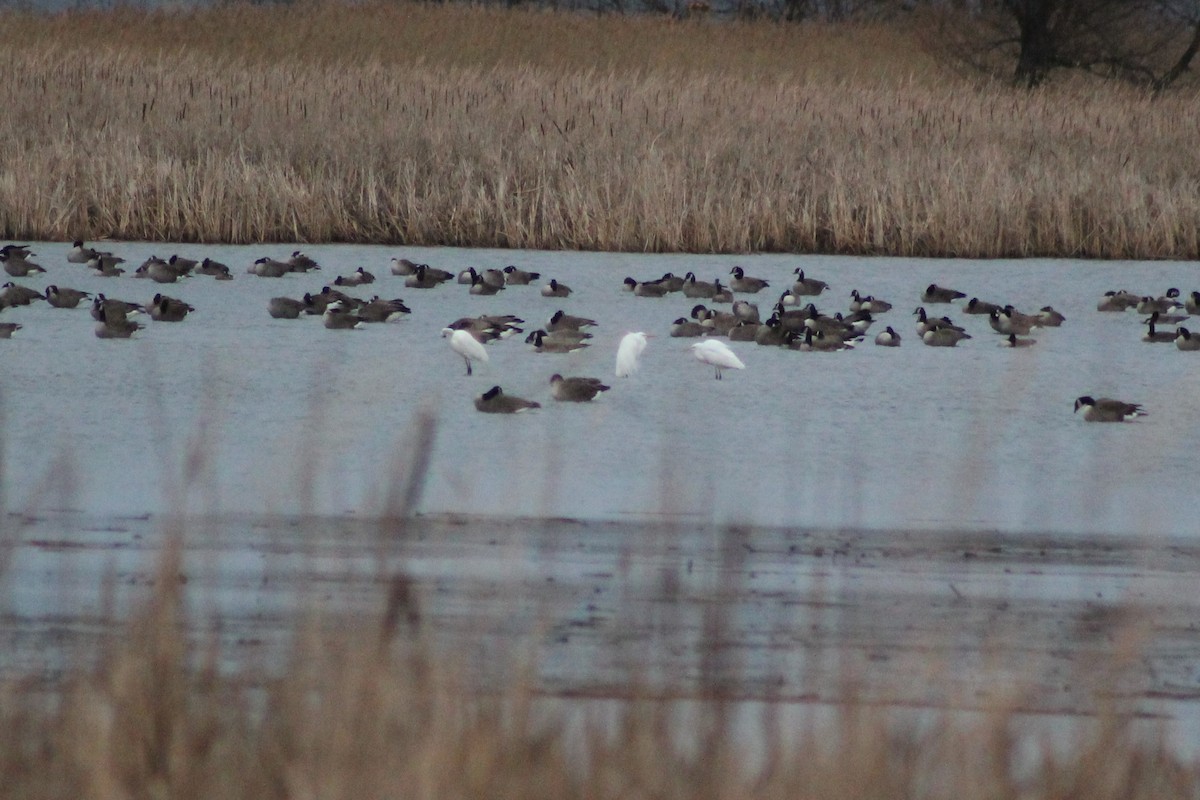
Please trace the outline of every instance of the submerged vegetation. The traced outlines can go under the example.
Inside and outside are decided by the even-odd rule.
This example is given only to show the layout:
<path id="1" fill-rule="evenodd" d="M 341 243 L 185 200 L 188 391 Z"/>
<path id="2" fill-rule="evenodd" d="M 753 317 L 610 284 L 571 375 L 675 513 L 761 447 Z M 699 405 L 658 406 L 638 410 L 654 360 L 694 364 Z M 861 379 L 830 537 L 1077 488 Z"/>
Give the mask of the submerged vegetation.
<path id="1" fill-rule="evenodd" d="M 43 15 L 3 11 L 0 141 L 0 236 L 8 238 L 103 238 L 240 242 L 286 240 L 693 252 L 782 251 L 977 257 L 1050 255 L 1116 258 L 1195 258 L 1200 251 L 1200 156 L 1193 144 L 1200 108 L 1194 83 L 1161 95 L 1079 77 L 1028 91 L 956 71 L 925 46 L 937 27 L 917 20 L 867 24 L 678 21 L 657 17 L 600 17 L 545 11 L 369 3 L 356 5 L 232 6 L 159 12 L 124 9 Z"/>

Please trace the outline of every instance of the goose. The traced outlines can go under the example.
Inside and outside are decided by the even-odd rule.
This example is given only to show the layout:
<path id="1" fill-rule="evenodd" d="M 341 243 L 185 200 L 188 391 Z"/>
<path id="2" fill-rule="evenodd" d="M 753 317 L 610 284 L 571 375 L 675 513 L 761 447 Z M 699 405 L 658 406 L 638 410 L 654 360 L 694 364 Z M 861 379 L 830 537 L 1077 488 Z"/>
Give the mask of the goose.
<path id="1" fill-rule="evenodd" d="M 157 293 L 146 309 L 152 320 L 163 322 L 176 322 L 183 321 L 187 314 L 195 310 L 192 306 L 181 300 Z"/>
<path id="2" fill-rule="evenodd" d="M 1024 335 L 1030 333 L 1032 329 L 1040 325 L 1037 317 L 1023 314 L 1017 311 L 1011 306 L 1006 306 L 1001 310 L 993 310 L 989 315 L 990 325 L 995 331 L 1004 335 L 1015 334 Z"/>
<path id="3" fill-rule="evenodd" d="M 106 297 L 102 292 L 93 299 L 91 312 L 92 318 L 100 322 L 106 314 L 114 319 L 118 314 L 121 318 L 138 315 L 143 310 L 140 304 Z"/>
<path id="4" fill-rule="evenodd" d="M 592 327 L 597 325 L 596 321 L 591 319 L 566 314 L 560 309 L 551 316 L 546 326 L 546 331 L 553 332 L 564 329 L 575 330 L 585 327 Z"/>
<path id="5" fill-rule="evenodd" d="M 370 284 L 375 281 L 375 275 L 360 266 L 352 273 L 348 276 L 337 276 L 334 281 L 335 285 L 356 286 Z"/>
<path id="6" fill-rule="evenodd" d="M 799 350 L 805 352 L 832 352 L 854 348 L 854 344 L 835 336 L 828 336 L 823 332 L 815 332 L 810 329 L 805 331 L 802 335 L 791 331 L 787 336 L 787 346 L 791 349 Z"/>
<path id="7" fill-rule="evenodd" d="M 1178 324 L 1187 320 L 1190 316 L 1186 314 L 1165 314 L 1154 310 L 1147 319 L 1143 320 L 1143 325 L 1152 321 L 1156 325 L 1165 325 Z"/>
<path id="8" fill-rule="evenodd" d="M 499 289 L 504 288 L 507 282 L 505 274 L 500 270 L 490 268 L 483 271 L 480 277 L 486 283 Z"/>
<path id="9" fill-rule="evenodd" d="M 166 261 L 170 268 L 180 277 L 184 277 L 190 274 L 200 262 L 197 260 L 184 257 L 174 254 Z"/>
<path id="10" fill-rule="evenodd" d="M 1030 347 L 1036 344 L 1036 340 L 1029 338 L 1018 338 L 1015 333 L 1011 333 L 1000 342 L 1000 346 L 1006 348 L 1025 348 Z"/>
<path id="11" fill-rule="evenodd" d="M 1090 422 L 1120 422 L 1141 416 L 1146 416 L 1146 413 L 1139 404 L 1128 403 L 1110 398 L 1094 398 L 1086 395 L 1077 398 L 1074 404 L 1074 411 L 1078 412 L 1080 408 L 1084 409 L 1083 420 Z"/>
<path id="12" fill-rule="evenodd" d="M 694 338 L 704 336 L 709 332 L 709 328 L 697 322 L 689 320 L 684 317 L 679 317 L 671 324 L 670 335 L 673 338 Z"/>
<path id="13" fill-rule="evenodd" d="M 497 316 L 491 315 L 482 315 L 478 317 L 463 317 L 451 323 L 447 328 L 451 330 L 466 330 L 481 342 L 486 342 L 504 338 L 523 332 L 522 328 L 517 326 L 525 321 L 512 315 Z"/>
<path id="14" fill-rule="evenodd" d="M 1129 309 L 1137 306 L 1141 299 L 1137 296 L 1125 290 L 1111 290 L 1106 292 L 1097 305 L 1098 312 L 1123 312 Z"/>
<path id="15" fill-rule="evenodd" d="M 959 332 L 966 330 L 959 326 L 955 325 L 948 317 L 944 316 L 940 318 L 929 318 L 925 309 L 919 306 L 913 313 L 918 316 L 916 327 L 918 334 L 923 335 L 927 331 L 934 328 L 949 328 Z"/>
<path id="16" fill-rule="evenodd" d="M 941 347 L 955 347 L 959 341 L 972 338 L 969 334 L 953 327 L 943 326 L 938 326 L 926 329 L 922 335 L 922 342 L 928 346 Z"/>
<path id="17" fill-rule="evenodd" d="M 1157 331 L 1155 322 L 1152 318 L 1146 321 L 1148 328 L 1147 332 L 1142 337 L 1142 341 L 1148 343 L 1169 343 L 1175 340 L 1177 334 L 1167 331 Z"/>
<path id="18" fill-rule="evenodd" d="M 732 314 L 736 317 L 739 322 L 758 324 L 761 320 L 759 308 L 756 304 L 753 304 L 743 300 L 736 300 L 732 305 Z"/>
<path id="19" fill-rule="evenodd" d="M 744 322 L 743 321 L 730 328 L 727 335 L 730 341 L 743 341 L 754 342 L 761 323 Z"/>
<path id="20" fill-rule="evenodd" d="M 495 386 L 475 399 L 474 403 L 477 410 L 486 413 L 519 413 L 531 409 L 542 408 L 539 403 L 503 393 L 501 387 Z"/>
<path id="21" fill-rule="evenodd" d="M 1185 300 L 1184 305 L 1186 311 L 1191 314 L 1200 314 L 1200 291 L 1191 291 Z"/>
<path id="22" fill-rule="evenodd" d="M 61 288 L 56 285 L 50 285 L 46 287 L 44 297 L 52 307 L 68 309 L 76 308 L 81 301 L 91 297 L 90 293 L 68 288 Z"/>
<path id="23" fill-rule="evenodd" d="M 761 346 L 783 346 L 787 341 L 788 335 L 796 332 L 785 330 L 777 316 L 773 315 L 762 324 L 757 327 L 754 339 L 755 343 Z"/>
<path id="24" fill-rule="evenodd" d="M 321 269 L 318 263 L 301 251 L 294 251 L 286 263 L 290 272 L 307 272 L 311 270 L 319 270 Z"/>
<path id="25" fill-rule="evenodd" d="M 22 325 L 15 323 L 0 323 L 0 338 L 5 339 L 11 338 L 14 333 L 22 328 Z"/>
<path id="26" fill-rule="evenodd" d="M 653 282 L 649 283 L 643 282 L 640 283 L 631 277 L 626 277 L 623 282 L 624 288 L 639 297 L 651 297 L 658 298 L 666 296 L 668 290 L 665 284 Z"/>
<path id="27" fill-rule="evenodd" d="M 326 306 L 323 316 L 323 324 L 327 329 L 340 330 L 361 329 L 364 324 L 355 311 L 350 311 L 341 300 L 335 300 Z"/>
<path id="28" fill-rule="evenodd" d="M 400 298 L 385 300 L 377 295 L 357 309 L 357 313 L 360 319 L 367 323 L 385 323 L 399 318 L 403 315 L 411 313 L 411 309 L 406 306 Z"/>
<path id="29" fill-rule="evenodd" d="M 686 279 L 675 275 L 671 272 L 666 272 L 661 278 L 653 282 L 664 286 L 668 292 L 681 292 Z"/>
<path id="30" fill-rule="evenodd" d="M 1155 311 L 1167 313 L 1179 307 L 1178 299 L 1181 294 L 1177 288 L 1172 287 L 1162 296 L 1156 298 L 1149 296 L 1143 296 L 1139 301 L 1135 310 L 1140 314 L 1149 314 Z"/>
<path id="31" fill-rule="evenodd" d="M 710 309 L 702 304 L 698 304 L 692 308 L 690 315 L 693 319 L 710 329 L 710 334 L 718 336 L 726 336 L 733 327 L 738 324 L 739 320 L 735 314 L 715 309 Z"/>
<path id="32" fill-rule="evenodd" d="M 31 261 L 26 257 L 14 254 L 0 254 L 0 262 L 3 262 L 4 271 L 9 275 L 15 277 L 26 277 L 31 274 L 43 273 L 47 272 L 43 267 Z"/>
<path id="33" fill-rule="evenodd" d="M 540 330 L 533 332 L 533 345 L 536 353 L 571 353 L 585 348 L 589 346 L 586 342 L 551 338 Z"/>
<path id="34" fill-rule="evenodd" d="M 483 345 L 470 331 L 463 329 L 455 329 L 448 327 L 442 330 L 442 338 L 448 338 L 451 349 L 462 357 L 466 365 L 468 377 L 472 374 L 472 362 L 489 362 L 489 357 Z"/>
<path id="35" fill-rule="evenodd" d="M 874 340 L 875 345 L 890 347 L 898 347 L 901 343 L 901 338 L 899 334 L 893 330 L 892 326 L 888 326 L 885 330 L 879 333 Z"/>
<path id="36" fill-rule="evenodd" d="M 303 301 L 285 297 L 274 297 L 269 300 L 268 309 L 269 314 L 272 318 L 281 319 L 297 319 L 305 308 L 305 304 Z"/>
<path id="37" fill-rule="evenodd" d="M 4 284 L 0 291 L 0 308 L 30 305 L 33 301 L 45 299 L 41 293 L 30 288 L 16 284 L 11 281 Z"/>
<path id="38" fill-rule="evenodd" d="M 230 268 L 225 264 L 206 257 L 195 267 L 195 273 L 213 277 L 219 280 L 232 280 L 232 274 Z"/>
<path id="39" fill-rule="evenodd" d="M 719 291 L 719 284 L 707 282 L 697 280 L 695 273 L 689 272 L 685 276 L 682 291 L 684 296 L 693 299 L 710 299 Z"/>
<path id="40" fill-rule="evenodd" d="M 873 313 L 883 313 L 889 310 L 893 307 L 891 303 L 874 297 L 870 295 L 864 296 L 860 295 L 857 289 L 853 289 L 851 293 L 852 300 L 849 309 L 852 312 L 866 311 Z"/>
<path id="41" fill-rule="evenodd" d="M 700 362 L 714 367 L 715 379 L 721 380 L 724 369 L 744 369 L 745 365 L 729 346 L 717 339 L 706 339 L 690 346 L 693 356 Z"/>
<path id="42" fill-rule="evenodd" d="M 563 402 L 589 402 L 601 392 L 608 391 L 611 387 L 602 383 L 599 379 L 588 377 L 564 377 L 560 374 L 556 373 L 551 376 L 550 381 L 552 396 L 555 400 Z"/>
<path id="43" fill-rule="evenodd" d="M 639 368 L 641 355 L 647 347 L 649 335 L 641 331 L 626 333 L 620 341 L 617 352 L 615 366 L 615 375 L 619 378 L 627 378 L 633 375 Z"/>
<path id="44" fill-rule="evenodd" d="M 564 298 L 569 296 L 572 291 L 569 287 L 556 281 L 555 279 L 551 279 L 548 283 L 542 286 L 541 291 L 542 296 L 547 297 Z"/>
<path id="45" fill-rule="evenodd" d="M 68 263 L 85 264 L 93 258 L 99 255 L 99 252 L 92 248 L 85 245 L 84 241 L 80 240 L 75 240 L 67 254 L 67 259 Z"/>
<path id="46" fill-rule="evenodd" d="M 530 333 L 525 339 L 526 344 L 535 344 L 539 336 L 545 341 L 549 341 L 576 344 L 586 339 L 592 338 L 592 334 L 581 331 L 569 329 L 561 329 L 556 331 L 550 332 L 543 329 L 538 329 Z"/>
<path id="47" fill-rule="evenodd" d="M 804 296 L 794 292 L 791 288 L 781 293 L 776 305 L 791 306 L 799 305 L 803 302 L 800 298 Z"/>
<path id="48" fill-rule="evenodd" d="M 806 277 L 805 272 L 802 268 L 796 268 L 793 273 L 797 276 L 792 286 L 792 294 L 802 296 L 814 296 L 819 295 L 829 286 L 826 282 L 813 278 Z"/>
<path id="49" fill-rule="evenodd" d="M 1176 329 L 1175 342 L 1178 349 L 1182 351 L 1200 351 L 1200 336 L 1193 336 L 1186 327 L 1180 327 Z"/>
<path id="50" fill-rule="evenodd" d="M 175 269 L 167 262 L 156 256 L 152 256 L 135 270 L 135 278 L 149 279 L 157 283 L 166 284 L 177 282 L 181 276 L 180 272 Z"/>
<path id="51" fill-rule="evenodd" d="M 253 274 L 259 277 L 279 278 L 292 271 L 288 263 L 275 260 L 268 257 L 263 257 L 254 261 L 247 273 Z"/>
<path id="52" fill-rule="evenodd" d="M 441 284 L 444 280 L 432 272 L 430 268 L 423 264 L 416 266 L 414 273 L 406 277 L 404 284 L 406 288 L 421 289 L 431 289 L 436 287 Z"/>
<path id="53" fill-rule="evenodd" d="M 935 283 L 931 283 L 925 290 L 921 298 L 923 303 L 950 303 L 957 299 L 966 297 L 965 293 L 945 287 L 940 287 Z"/>
<path id="54" fill-rule="evenodd" d="M 1066 318 L 1051 306 L 1048 305 L 1041 308 L 1038 313 L 1039 324 L 1043 327 L 1060 327 Z"/>
<path id="55" fill-rule="evenodd" d="M 735 300 L 733 293 L 729 288 L 722 286 L 719 280 L 714 280 L 715 291 L 711 298 L 712 303 L 731 303 Z"/>
<path id="56" fill-rule="evenodd" d="M 144 328 L 141 324 L 128 319 L 126 314 L 117 307 L 107 308 L 101 305 L 97 313 L 97 322 L 94 329 L 95 337 L 103 339 L 129 339 L 133 333 Z"/>
<path id="57" fill-rule="evenodd" d="M 400 276 L 409 276 L 415 273 L 417 265 L 412 261 L 406 258 L 394 257 L 390 259 L 390 270 L 393 275 Z"/>
<path id="58" fill-rule="evenodd" d="M 523 270 L 514 265 L 510 265 L 503 268 L 504 280 L 507 285 L 527 285 L 536 280 L 540 279 L 540 273 Z"/>
<path id="59" fill-rule="evenodd" d="M 977 315 L 989 315 L 994 311 L 1000 311 L 1003 307 L 1000 305 L 985 301 L 983 301 L 976 297 L 972 297 L 963 307 L 963 313 Z"/>
<path id="60" fill-rule="evenodd" d="M 471 285 L 476 281 L 478 274 L 474 267 L 469 267 L 459 271 L 455 279 L 458 284 L 463 285 Z"/>
<path id="61" fill-rule="evenodd" d="M 763 279 L 745 276 L 744 269 L 740 266 L 734 266 L 729 273 L 733 276 L 728 287 L 734 292 L 743 293 L 756 293 L 770 286 L 769 282 Z"/>
<path id="62" fill-rule="evenodd" d="M 482 275 L 476 273 L 474 280 L 470 287 L 469 292 L 471 295 L 482 296 L 493 296 L 505 288 L 502 283 L 498 285 L 484 279 Z"/>
<path id="63" fill-rule="evenodd" d="M 118 268 L 118 264 L 125 263 L 124 259 L 109 253 L 100 253 L 88 261 L 86 266 L 96 275 L 102 277 L 116 277 L 126 272 L 122 269 Z"/>
<path id="64" fill-rule="evenodd" d="M 29 245 L 23 245 L 12 243 L 0 247 L 0 257 L 7 257 L 11 256 L 19 258 L 27 258 L 35 255 L 31 250 Z"/>

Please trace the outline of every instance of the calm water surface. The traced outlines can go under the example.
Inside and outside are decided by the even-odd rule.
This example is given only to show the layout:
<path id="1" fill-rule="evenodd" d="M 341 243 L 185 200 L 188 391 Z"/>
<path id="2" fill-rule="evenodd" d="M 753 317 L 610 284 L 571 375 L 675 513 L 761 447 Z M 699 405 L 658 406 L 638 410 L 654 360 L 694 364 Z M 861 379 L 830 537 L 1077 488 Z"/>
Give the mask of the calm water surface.
<path id="1" fill-rule="evenodd" d="M 132 341 L 98 341 L 87 309 L 58 310 L 44 303 L 3 313 L 26 328 L 2 345 L 7 503 L 21 509 L 77 507 L 95 513 L 157 513 L 181 507 L 177 490 L 191 474 L 189 510 L 249 513 L 374 513 L 405 464 L 420 411 L 436 415 L 437 431 L 421 511 L 507 516 L 564 516 L 599 520 L 679 517 L 718 522 L 865 528 L 942 528 L 1075 533 L 1200 533 L 1194 452 L 1200 440 L 1200 355 L 1142 342 L 1138 314 L 1098 314 L 1095 303 L 1107 288 L 1151 294 L 1200 288 L 1196 263 L 930 260 L 772 255 L 739 257 L 537 252 L 330 245 L 304 248 L 324 270 L 267 280 L 244 273 L 263 254 L 283 259 L 295 248 L 114 243 L 130 271 L 151 253 L 223 260 L 237 273 L 231 283 L 198 276 L 168 287 L 129 277 L 95 279 L 84 266 L 66 264 L 67 244 L 38 243 L 33 248 L 48 274 L 18 282 L 40 289 L 54 283 L 144 303 L 159 291 L 187 300 L 198 310 L 181 324 L 151 323 Z M 875 327 L 890 324 L 906 338 L 898 350 L 864 344 L 852 352 L 813 355 L 734 342 L 747 367 L 719 382 L 687 352 L 689 340 L 668 338 L 669 324 L 696 303 L 678 294 L 662 299 L 637 298 L 622 289 L 622 278 L 652 279 L 667 271 L 726 279 L 734 263 L 773 285 L 755 297 L 765 312 L 798 266 L 832 286 L 816 301 L 823 311 L 845 310 L 854 287 L 895 303 Z M 931 307 L 965 325 L 975 338 L 953 349 L 927 348 L 916 339 L 912 314 L 924 286 L 933 281 L 1029 311 L 1051 303 L 1069 318 L 1063 328 L 1041 332 L 1032 350 L 1004 350 L 985 320 L 945 305 Z M 518 337 L 489 346 L 491 361 L 469 378 L 439 331 L 458 316 L 492 313 L 521 315 L 531 331 L 558 309 L 598 320 L 590 349 L 571 355 L 536 354 Z M 274 321 L 265 310 L 272 295 L 301 296 L 360 266 L 377 274 L 377 282 L 349 293 L 403 298 L 414 312 L 401 321 L 349 332 L 325 330 L 318 317 Z M 536 286 L 510 288 L 493 297 L 476 297 L 459 284 L 410 291 L 388 269 L 394 255 L 449 269 L 521 266 L 570 285 L 576 292 L 566 300 L 544 299 Z M 616 342 L 630 329 L 655 333 L 638 372 L 589 405 L 554 404 L 547 380 L 553 372 L 612 378 Z M 1151 416 L 1132 425 L 1088 425 L 1072 412 L 1073 399 L 1088 392 L 1143 403 Z M 494 384 L 544 404 L 543 410 L 513 417 L 478 414 L 471 399 Z"/>

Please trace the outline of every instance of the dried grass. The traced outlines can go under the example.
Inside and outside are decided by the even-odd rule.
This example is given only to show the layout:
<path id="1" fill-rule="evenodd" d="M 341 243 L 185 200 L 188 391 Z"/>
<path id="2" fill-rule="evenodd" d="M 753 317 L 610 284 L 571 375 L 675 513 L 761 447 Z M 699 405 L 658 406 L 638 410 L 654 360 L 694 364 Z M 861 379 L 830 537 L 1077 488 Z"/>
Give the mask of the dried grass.
<path id="1" fill-rule="evenodd" d="M 645 251 L 784 251 L 980 257 L 1049 255 L 1115 258 L 1194 258 L 1200 251 L 1200 156 L 1193 144 L 1200 114 L 1195 84 L 1156 101 L 1129 89 L 1079 80 L 1028 93 L 964 77 L 939 66 L 918 44 L 927 32 L 908 26 L 782 26 L 769 23 L 714 24 L 460 7 L 316 4 L 154 12 L 123 10 L 43 16 L 5 12 L 0 47 L 0 237 L 49 239 L 100 238 L 229 241 L 299 240 Z"/>

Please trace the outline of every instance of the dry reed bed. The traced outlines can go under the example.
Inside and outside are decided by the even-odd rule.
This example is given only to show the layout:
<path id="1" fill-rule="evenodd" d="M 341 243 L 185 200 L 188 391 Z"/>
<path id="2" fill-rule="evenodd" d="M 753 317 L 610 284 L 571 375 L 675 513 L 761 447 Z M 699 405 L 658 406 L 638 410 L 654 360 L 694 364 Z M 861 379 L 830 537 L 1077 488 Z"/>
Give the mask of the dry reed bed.
<path id="1" fill-rule="evenodd" d="M 429 646 L 404 583 L 393 584 L 391 607 L 379 619 L 337 634 L 299 625 L 294 659 L 282 673 L 268 678 L 254 669 L 230 676 L 215 668 L 221 654 L 188 646 L 176 551 L 164 559 L 154 597 L 94 667 L 76 669 L 58 689 L 30 695 L 19 681 L 0 689 L 0 777 L 6 798 L 383 798 L 695 798 L 746 800 L 758 798 L 987 798 L 1127 800 L 1195 797 L 1200 788 L 1200 769 L 1172 755 L 1163 743 L 1134 735 L 1128 719 L 1108 713 L 1071 745 L 1044 743 L 1032 757 L 1018 720 L 1002 708 L 972 724 L 949 716 L 917 725 L 900 722 L 882 709 L 846 703 L 831 719 L 788 730 L 771 711 L 761 717 L 762 747 L 751 755 L 726 706 L 717 701 L 702 702 L 686 726 L 664 703 L 633 701 L 601 725 L 593 718 L 583 728 L 540 706 L 527 685 L 518 682 L 498 694 L 480 694 L 459 680 L 460 672 Z M 245 690 L 246 682 L 264 688 L 255 696 Z"/>
<path id="2" fill-rule="evenodd" d="M 1117 87 L 1074 83 L 1029 93 L 955 77 L 914 52 L 918 36 L 867 28 L 786 28 L 765 24 L 719 26 L 480 9 L 316 6 L 294 9 L 230 8 L 175 14 L 103 13 L 42 18 L 8 14 L 12 26 L 1 47 L 0 235 L 10 238 L 113 238 L 224 241 L 296 240 L 647 251 L 786 251 L 955 256 L 1088 256 L 1112 258 L 1195 258 L 1200 251 L 1200 153 L 1194 146 L 1200 111 L 1194 86 L 1156 101 Z"/>

